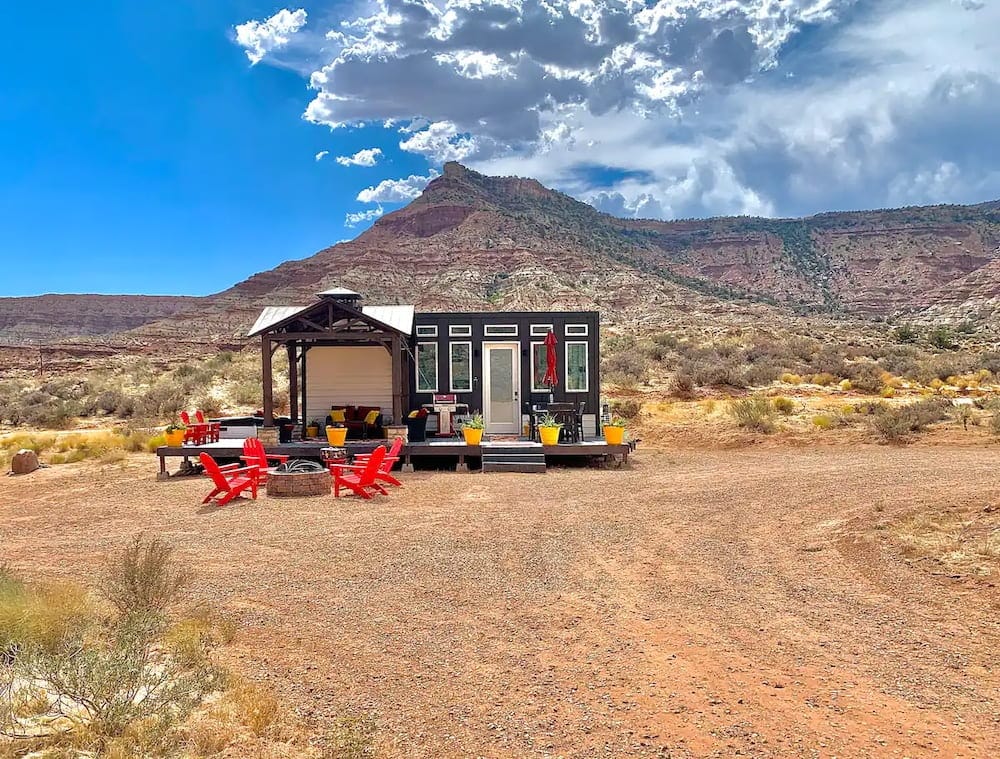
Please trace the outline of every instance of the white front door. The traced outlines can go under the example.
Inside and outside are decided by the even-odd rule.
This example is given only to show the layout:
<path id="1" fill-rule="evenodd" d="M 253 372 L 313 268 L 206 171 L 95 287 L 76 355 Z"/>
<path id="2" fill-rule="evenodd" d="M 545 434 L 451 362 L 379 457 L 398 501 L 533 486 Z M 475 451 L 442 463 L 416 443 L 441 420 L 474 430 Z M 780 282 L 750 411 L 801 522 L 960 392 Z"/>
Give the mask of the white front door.
<path id="1" fill-rule="evenodd" d="M 520 434 L 521 430 L 519 366 L 520 348 L 519 343 L 488 343 L 483 345 L 483 410 L 487 433 Z"/>

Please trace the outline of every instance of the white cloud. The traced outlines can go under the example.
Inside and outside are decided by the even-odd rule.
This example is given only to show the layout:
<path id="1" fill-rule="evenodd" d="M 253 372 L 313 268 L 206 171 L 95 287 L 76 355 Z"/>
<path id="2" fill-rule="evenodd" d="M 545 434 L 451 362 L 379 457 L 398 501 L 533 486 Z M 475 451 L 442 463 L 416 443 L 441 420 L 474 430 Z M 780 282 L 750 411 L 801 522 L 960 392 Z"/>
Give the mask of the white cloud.
<path id="1" fill-rule="evenodd" d="M 399 143 L 399 147 L 405 151 L 420 154 L 426 157 L 434 163 L 443 163 L 449 161 L 462 161 L 475 152 L 477 148 L 476 140 L 467 135 L 459 135 L 458 129 L 454 123 L 445 121 L 433 123 L 421 131 L 413 132 L 409 138 Z"/>
<path id="2" fill-rule="evenodd" d="M 315 161 L 319 162 L 324 159 L 328 154 L 329 156 L 329 151 L 324 150 L 315 154 Z"/>
<path id="3" fill-rule="evenodd" d="M 355 166 L 370 167 L 375 166 L 382 154 L 382 149 L 376 148 L 363 149 L 350 156 L 339 156 L 335 159 L 337 163 L 343 166 Z"/>
<path id="4" fill-rule="evenodd" d="M 486 173 L 532 176 L 621 215 L 676 217 L 737 213 L 792 215 L 837 208 L 885 206 L 896 202 L 958 202 L 1000 195 L 1000 147 L 990 128 L 1000 121 L 1000 59 L 994 29 L 1000 28 L 1000 4 L 973 0 L 910 0 L 867 4 L 850 0 L 524 0 L 375 0 L 360 14 L 344 16 L 327 35 L 322 59 L 309 81 L 315 92 L 304 117 L 333 129 L 356 124 L 385 130 L 384 139 L 435 164 L 459 159 Z M 361 191 L 367 202 L 403 202 L 415 197 L 426 177 L 387 180 Z"/>
<path id="5" fill-rule="evenodd" d="M 384 211 L 381 205 L 375 208 L 347 214 L 345 217 L 344 227 L 354 227 L 361 223 L 374 220 L 382 216 Z"/>
<path id="6" fill-rule="evenodd" d="M 306 24 L 308 14 L 303 8 L 293 11 L 282 9 L 264 21 L 251 20 L 235 27 L 236 42 L 245 49 L 246 54 L 252 65 L 259 63 L 267 54 L 288 44 L 292 36 Z"/>
<path id="7" fill-rule="evenodd" d="M 357 196 L 357 200 L 364 203 L 402 203 L 415 199 L 421 193 L 428 183 L 437 176 L 437 172 L 431 171 L 428 176 L 422 176 L 412 175 L 403 179 L 390 179 L 384 180 L 377 185 L 362 190 Z"/>

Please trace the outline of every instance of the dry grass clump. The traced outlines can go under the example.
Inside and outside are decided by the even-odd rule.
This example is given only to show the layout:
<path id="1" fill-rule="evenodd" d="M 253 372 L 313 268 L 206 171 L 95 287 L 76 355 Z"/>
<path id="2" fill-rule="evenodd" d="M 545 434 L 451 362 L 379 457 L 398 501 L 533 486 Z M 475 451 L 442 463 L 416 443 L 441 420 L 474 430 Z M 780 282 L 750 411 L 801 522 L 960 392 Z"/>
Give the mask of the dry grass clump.
<path id="1" fill-rule="evenodd" d="M 791 415 L 795 409 L 795 402 L 788 398 L 783 396 L 777 396 L 770 400 L 776 412 L 785 416 Z"/>
<path id="2" fill-rule="evenodd" d="M 89 460 L 96 460 L 106 464 L 124 461 L 129 453 L 146 451 L 152 452 L 166 440 L 162 435 L 146 430 L 130 428 L 116 428 L 106 431 L 84 432 L 58 435 L 49 433 L 35 434 L 16 433 L 0 438 L 0 464 L 5 468 L 14 454 L 19 450 L 28 449 L 35 451 L 45 463 L 56 465 L 69 464 Z"/>
<path id="3" fill-rule="evenodd" d="M 944 565 L 952 571 L 962 570 L 981 575 L 994 574 L 1000 566 L 1000 511 L 990 506 L 983 508 L 981 503 L 973 506 L 941 509 L 930 509 L 905 517 L 892 526 L 891 533 L 907 558 L 919 560 L 930 560 Z"/>
<path id="4" fill-rule="evenodd" d="M 613 415 L 629 420 L 636 419 L 640 413 L 642 408 L 642 404 L 638 399 L 625 398 L 627 399 L 616 400 L 611 403 L 611 411 Z"/>
<path id="5" fill-rule="evenodd" d="M 774 407 L 768 398 L 760 395 L 755 395 L 746 398 L 734 400 L 729 403 L 728 412 L 735 419 L 738 426 L 751 430 L 764 433 L 769 433 L 775 430 L 774 418 L 776 413 Z"/>

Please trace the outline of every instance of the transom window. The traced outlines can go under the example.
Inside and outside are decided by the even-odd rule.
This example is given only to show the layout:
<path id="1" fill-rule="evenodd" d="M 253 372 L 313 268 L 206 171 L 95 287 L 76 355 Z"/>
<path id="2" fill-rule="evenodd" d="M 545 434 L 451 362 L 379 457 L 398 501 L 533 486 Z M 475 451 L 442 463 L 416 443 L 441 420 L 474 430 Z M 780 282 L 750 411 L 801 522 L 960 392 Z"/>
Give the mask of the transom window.
<path id="1" fill-rule="evenodd" d="M 588 351 L 589 347 L 587 342 L 581 341 L 567 341 L 565 345 L 565 373 L 566 383 L 565 388 L 567 392 L 587 392 L 589 388 Z"/>
<path id="2" fill-rule="evenodd" d="M 437 325 L 418 325 L 416 328 L 416 335 L 419 337 L 438 337 L 438 329 Z"/>
<path id="3" fill-rule="evenodd" d="M 438 391 L 438 346 L 436 342 L 418 342 L 416 348 L 416 392 L 429 392 L 433 393 Z"/>
<path id="4" fill-rule="evenodd" d="M 472 333 L 472 329 L 471 325 L 449 325 L 449 337 L 471 337 Z"/>
<path id="5" fill-rule="evenodd" d="M 553 330 L 553 325 L 549 324 L 532 324 L 530 327 L 530 336 L 546 336 L 549 332 Z"/>
<path id="6" fill-rule="evenodd" d="M 506 336 L 518 336 L 518 328 L 516 324 L 506 324 L 504 325 L 485 325 L 484 330 L 484 335 L 493 337 Z"/>
<path id="7" fill-rule="evenodd" d="M 450 392 L 468 392 L 472 390 L 472 342 L 451 342 L 449 346 L 450 356 Z"/>
<path id="8" fill-rule="evenodd" d="M 589 329 L 587 324 L 567 324 L 565 328 L 565 336 L 587 336 L 589 333 Z"/>

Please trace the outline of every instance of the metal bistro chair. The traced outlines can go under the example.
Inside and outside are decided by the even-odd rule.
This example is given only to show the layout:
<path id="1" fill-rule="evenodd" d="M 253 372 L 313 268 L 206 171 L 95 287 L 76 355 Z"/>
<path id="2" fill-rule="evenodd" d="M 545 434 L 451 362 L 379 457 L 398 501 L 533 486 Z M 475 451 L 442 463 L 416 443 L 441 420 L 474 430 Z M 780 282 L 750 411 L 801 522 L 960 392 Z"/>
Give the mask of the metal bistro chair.
<path id="1" fill-rule="evenodd" d="M 562 436 L 571 442 L 579 442 L 578 434 L 579 430 L 577 420 L 577 405 L 571 402 L 549 403 L 546 411 L 554 416 L 563 424 Z"/>

